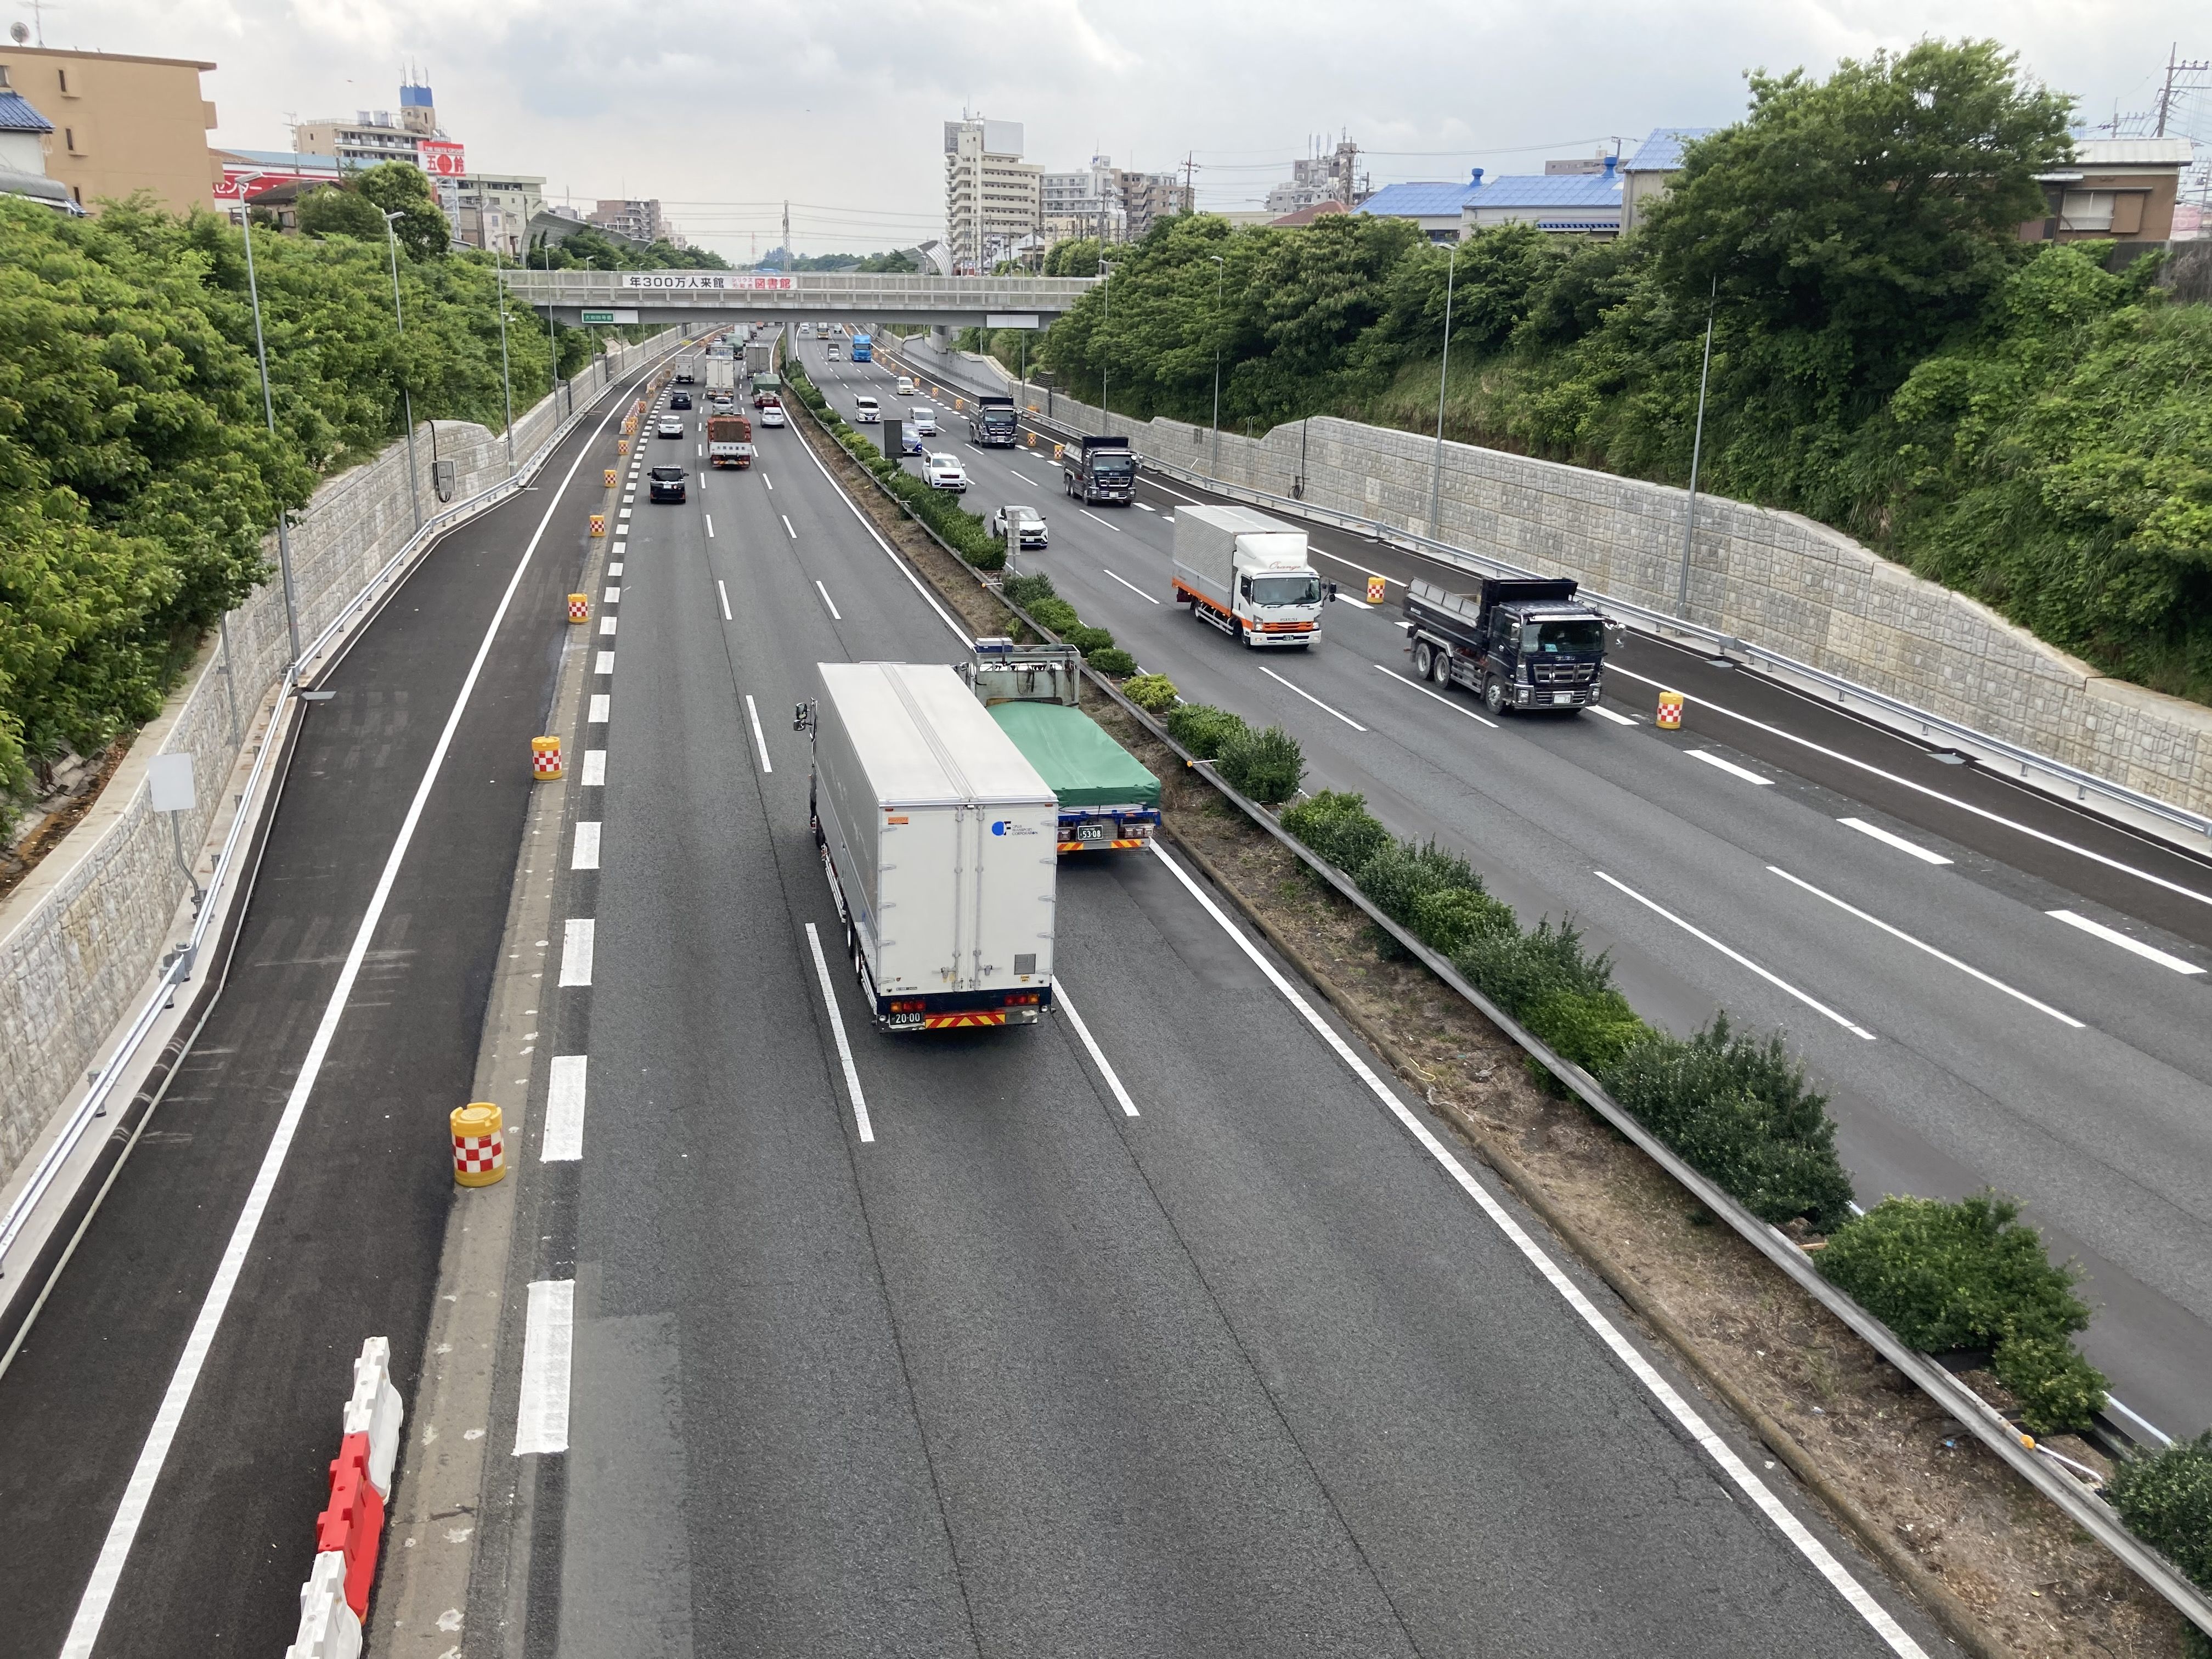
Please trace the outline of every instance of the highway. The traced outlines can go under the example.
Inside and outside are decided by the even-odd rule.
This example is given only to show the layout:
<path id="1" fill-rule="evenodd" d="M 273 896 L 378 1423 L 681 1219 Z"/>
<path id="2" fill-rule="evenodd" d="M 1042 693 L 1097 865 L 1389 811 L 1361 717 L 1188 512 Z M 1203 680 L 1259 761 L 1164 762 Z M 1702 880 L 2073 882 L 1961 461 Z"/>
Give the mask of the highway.
<path id="1" fill-rule="evenodd" d="M 504 1340 L 489 1443 L 520 1443 L 521 1499 L 489 1511 L 465 1628 L 507 1622 L 505 1650 L 532 1654 L 1583 1653 L 1914 1653 L 1938 1644 L 1822 1521 L 1800 1516 L 1734 1424 L 1706 1419 L 1670 1358 L 1640 1348 L 1595 1283 L 1541 1245 L 1524 1212 L 1456 1159 L 1422 1107 L 1402 1097 L 1170 855 L 1067 864 L 1059 901 L 1062 1010 L 1036 1029 L 891 1039 L 875 1031 L 839 958 L 839 925 L 807 826 L 809 744 L 788 717 L 823 659 L 955 660 L 963 641 L 790 431 L 760 428 L 752 471 L 701 471 L 696 416 L 641 458 L 695 467 L 685 504 L 637 505 L 605 595 L 618 623 L 570 738 L 600 781 L 574 791 L 554 928 L 563 964 L 540 1018 L 531 1121 L 555 1066 L 581 1082 L 562 1131 L 580 1155 L 549 1186 L 540 1128 L 515 1149 L 539 1193 L 509 1284 L 573 1315 L 573 1346 L 546 1340 L 560 1313 Z M 532 1438 L 553 1397 L 567 1401 L 559 1434 Z"/>
<path id="2" fill-rule="evenodd" d="M 1472 696 L 1414 683 L 1395 605 L 1413 575 L 1464 586 L 1458 574 L 1352 534 L 1310 526 L 1322 572 L 1345 585 L 1311 653 L 1248 653 L 1171 603 L 1169 568 L 1173 514 L 1194 492 L 1147 475 L 1134 508 L 1083 507 L 1063 498 L 1049 449 L 983 450 L 965 442 L 966 422 L 927 387 L 947 429 L 939 441 L 966 463 L 972 512 L 1022 501 L 1048 519 L 1051 550 L 1022 556 L 1081 611 L 1189 696 L 1286 727 L 1304 746 L 1310 787 L 1358 790 L 1394 830 L 1460 848 L 1523 918 L 1569 915 L 1614 959 L 1620 987 L 1646 1018 L 1686 1033 L 1724 1007 L 1740 1029 L 1781 1029 L 1827 1091 L 1862 1202 L 1893 1192 L 1956 1196 L 1990 1184 L 2021 1196 L 2057 1254 L 2080 1260 L 2098 1316 L 2084 1343 L 2129 1413 L 2172 1435 L 2212 1425 L 2212 866 L 1695 654 L 1632 636 L 1613 659 L 1605 715 L 1489 720 Z M 807 367 L 846 415 L 863 387 L 897 416 L 890 366 L 828 362 L 819 341 L 799 342 Z M 1680 735 L 1657 732 L 1649 716 L 1660 685 L 1690 694 L 1690 719 Z M 975 369 L 913 341 L 908 348 L 948 392 L 969 387 Z M 1387 578 L 1385 607 L 1361 604 L 1368 574 Z"/>

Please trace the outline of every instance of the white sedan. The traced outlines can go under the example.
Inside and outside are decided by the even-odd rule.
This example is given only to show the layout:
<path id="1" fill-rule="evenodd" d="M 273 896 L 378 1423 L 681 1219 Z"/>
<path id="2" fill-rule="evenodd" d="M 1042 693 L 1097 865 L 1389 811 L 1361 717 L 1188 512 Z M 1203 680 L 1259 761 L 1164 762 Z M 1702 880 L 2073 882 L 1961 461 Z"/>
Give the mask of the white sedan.
<path id="1" fill-rule="evenodd" d="M 934 489 L 964 493 L 968 487 L 968 481 L 963 468 L 957 459 L 950 453 L 934 453 L 927 456 L 923 468 L 924 479 Z"/>
<path id="2" fill-rule="evenodd" d="M 683 422 L 673 418 L 664 418 L 659 421 L 656 430 L 658 438 L 665 440 L 683 438 L 686 434 Z"/>
<path id="3" fill-rule="evenodd" d="M 757 412 L 757 419 L 763 427 L 783 427 L 787 425 L 785 412 L 779 404 L 770 403 L 763 405 Z"/>

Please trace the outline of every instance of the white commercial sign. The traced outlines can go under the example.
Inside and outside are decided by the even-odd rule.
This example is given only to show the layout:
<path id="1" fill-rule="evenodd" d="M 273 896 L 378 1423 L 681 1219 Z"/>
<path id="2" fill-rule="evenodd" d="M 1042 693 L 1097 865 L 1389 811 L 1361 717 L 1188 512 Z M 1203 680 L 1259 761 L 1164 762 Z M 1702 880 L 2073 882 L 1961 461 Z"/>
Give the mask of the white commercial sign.
<path id="1" fill-rule="evenodd" d="M 1038 325 L 1038 316 L 1035 313 L 988 313 L 986 326 L 991 329 L 1036 329 Z"/>
<path id="2" fill-rule="evenodd" d="M 788 290 L 796 288 L 795 279 L 789 275 L 778 276 L 697 270 L 620 273 L 620 286 L 627 289 L 691 291 L 701 290 L 724 291 Z"/>

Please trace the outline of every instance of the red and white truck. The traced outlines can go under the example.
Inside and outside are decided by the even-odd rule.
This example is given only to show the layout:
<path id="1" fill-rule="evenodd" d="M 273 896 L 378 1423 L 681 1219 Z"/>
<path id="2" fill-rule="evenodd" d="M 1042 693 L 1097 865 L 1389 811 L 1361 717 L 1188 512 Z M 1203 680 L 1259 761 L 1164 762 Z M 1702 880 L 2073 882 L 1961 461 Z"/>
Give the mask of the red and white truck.
<path id="1" fill-rule="evenodd" d="M 756 453 L 750 422 L 745 416 L 734 414 L 710 414 L 706 423 L 709 464 L 714 467 L 733 466 L 742 470 L 749 467 Z"/>

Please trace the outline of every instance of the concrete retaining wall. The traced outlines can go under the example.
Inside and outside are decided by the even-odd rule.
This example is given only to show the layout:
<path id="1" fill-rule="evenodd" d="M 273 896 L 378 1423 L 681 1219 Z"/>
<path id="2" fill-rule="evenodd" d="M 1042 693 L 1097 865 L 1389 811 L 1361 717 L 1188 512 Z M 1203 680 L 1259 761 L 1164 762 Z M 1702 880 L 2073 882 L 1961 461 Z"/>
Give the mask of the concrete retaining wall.
<path id="1" fill-rule="evenodd" d="M 1799 515 L 1701 495 L 1692 561 L 1690 618 L 2179 807 L 2212 814 L 2212 709 L 2116 680 L 2046 644 L 1978 603 L 1919 577 L 1837 532 Z M 1607 594 L 1672 614 L 1676 599 L 1686 503 L 1682 489 L 1449 441 L 1444 445 L 1437 539 L 1546 574 L 1571 575 Z M 1275 428 L 1261 439 L 1222 433 L 1217 471 L 1208 428 L 1163 420 L 1139 422 L 1115 417 L 1111 429 L 1130 434 L 1140 453 L 1239 484 L 1288 496 L 1302 477 L 1304 501 L 1429 534 L 1436 444 L 1413 434 L 1323 416 Z M 1079 431 L 1103 433 L 1099 410 L 1053 393 L 1050 416 Z M 993 359 L 968 357 L 975 368 L 1008 378 Z M 1046 407 L 1042 387 L 1023 388 L 1023 401 Z"/>
<path id="2" fill-rule="evenodd" d="M 273 576 L 226 619 L 156 720 L 142 731 L 92 811 L 0 906 L 0 1183 L 5 1183 L 58 1109 L 104 1053 L 165 950 L 188 882 L 176 862 L 169 825 L 151 811 L 144 783 L 147 763 L 158 753 L 191 753 L 199 803 L 181 825 L 186 856 L 195 857 L 218 820 L 227 829 L 231 805 L 222 793 L 262 700 L 289 659 L 281 583 Z M 403 439 L 375 459 L 325 483 L 290 530 L 301 641 L 310 641 L 412 536 L 407 445 Z M 599 358 L 575 380 L 514 420 L 515 462 L 527 462 L 568 414 L 665 346 L 665 336 Z M 508 476 L 507 439 L 471 422 L 434 422 L 437 456 L 456 463 L 452 501 L 460 501 Z M 416 428 L 417 491 L 424 520 L 443 507 L 432 486 L 432 422 Z M 264 549 L 273 573 L 278 549 L 272 533 Z"/>

